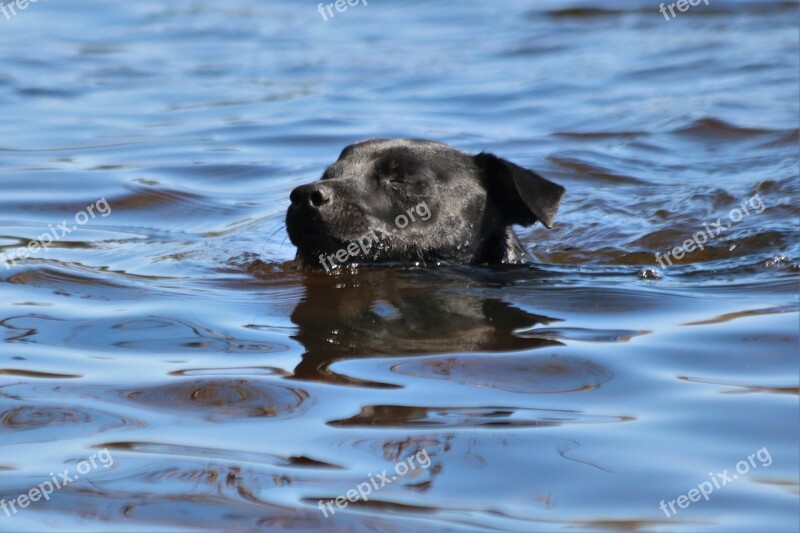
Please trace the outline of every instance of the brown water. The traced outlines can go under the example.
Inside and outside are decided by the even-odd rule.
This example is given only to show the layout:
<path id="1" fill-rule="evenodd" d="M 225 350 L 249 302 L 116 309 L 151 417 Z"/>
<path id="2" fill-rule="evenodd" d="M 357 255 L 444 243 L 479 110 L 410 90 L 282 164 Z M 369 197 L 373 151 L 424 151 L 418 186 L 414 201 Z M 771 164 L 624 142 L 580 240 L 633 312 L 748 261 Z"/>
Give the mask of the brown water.
<path id="1" fill-rule="evenodd" d="M 798 87 L 797 1 L 711 1 L 666 22 L 654 2 L 477 2 L 368 2 L 324 22 L 313 3 L 244 1 L 38 2 L 1 24 L 0 252 L 5 258 L 63 221 L 77 228 L 7 268 L 0 267 L 0 498 L 17 501 L 16 512 L 0 510 L 0 531 L 185 531 L 481 529 L 510 530 L 797 531 L 800 527 L 800 369 L 798 355 Z M 565 185 L 567 193 L 553 231 L 537 227 L 519 232 L 538 265 L 522 268 L 372 268 L 327 275 L 300 270 L 282 224 L 291 188 L 316 179 L 347 143 L 375 136 L 429 137 L 471 152 L 493 151 Z M 722 231 L 671 265 L 655 259 L 706 228 Z M 22 508 L 17 498 L 66 471 L 73 482 Z M 340 508 L 323 503 L 371 484 L 371 493 Z M 683 508 L 678 498 L 713 482 L 720 486 Z M 393 480 L 398 463 L 412 456 L 414 468 Z M 96 216 L 74 221 L 90 205 Z"/>

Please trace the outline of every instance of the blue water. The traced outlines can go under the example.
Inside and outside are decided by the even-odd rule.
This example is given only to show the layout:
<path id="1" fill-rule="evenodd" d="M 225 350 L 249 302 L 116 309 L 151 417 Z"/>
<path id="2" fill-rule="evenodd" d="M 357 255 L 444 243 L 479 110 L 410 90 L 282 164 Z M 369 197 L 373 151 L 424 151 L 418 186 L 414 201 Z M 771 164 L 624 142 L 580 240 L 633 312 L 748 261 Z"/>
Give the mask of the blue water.
<path id="1" fill-rule="evenodd" d="M 559 0 L 496 2 L 367 1 L 324 20 L 315 2 L 238 0 L 109 2 L 40 0 L 0 23 L 0 255 L 0 471 L 0 531 L 188 531 L 333 530 L 688 531 L 800 531 L 800 363 L 798 346 L 800 43 L 797 1 L 710 0 L 666 21 L 654 1 Z M 533 169 L 568 189 L 554 227 L 518 231 L 537 263 L 532 269 L 448 268 L 363 269 L 331 275 L 300 270 L 282 224 L 292 187 L 317 179 L 347 144 L 371 137 L 421 137 L 448 143 L 471 153 L 489 151 Z M 334 501 L 412 456 L 415 469 L 338 508 Z M 669 266 L 656 260 L 719 219 L 726 229 Z M 18 498 L 65 472 L 80 477 L 23 507 Z M 64 221 L 71 230 L 25 258 L 18 251 Z"/>

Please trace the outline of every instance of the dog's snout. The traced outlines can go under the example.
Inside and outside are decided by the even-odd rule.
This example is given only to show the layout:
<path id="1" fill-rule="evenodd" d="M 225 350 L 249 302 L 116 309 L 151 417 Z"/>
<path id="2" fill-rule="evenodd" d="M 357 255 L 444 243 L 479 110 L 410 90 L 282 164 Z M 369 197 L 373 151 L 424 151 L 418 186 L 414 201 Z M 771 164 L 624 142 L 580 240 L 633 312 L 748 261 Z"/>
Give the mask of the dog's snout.
<path id="1" fill-rule="evenodd" d="M 304 185 L 296 188 L 291 192 L 290 197 L 292 204 L 298 205 L 300 204 L 318 208 L 327 203 L 331 200 L 331 192 L 329 188 L 322 184 L 318 183 L 311 183 L 313 184 Z"/>
<path id="2" fill-rule="evenodd" d="M 317 207 L 329 201 L 330 197 L 329 192 L 325 189 L 319 188 L 311 192 L 310 198 L 311 203 Z"/>

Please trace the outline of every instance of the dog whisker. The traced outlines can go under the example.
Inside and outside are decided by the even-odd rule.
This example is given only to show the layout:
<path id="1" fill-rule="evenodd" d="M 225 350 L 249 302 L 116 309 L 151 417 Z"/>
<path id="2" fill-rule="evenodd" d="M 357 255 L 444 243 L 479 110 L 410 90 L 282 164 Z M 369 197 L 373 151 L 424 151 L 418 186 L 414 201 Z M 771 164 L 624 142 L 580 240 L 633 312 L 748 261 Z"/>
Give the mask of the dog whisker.
<path id="1" fill-rule="evenodd" d="M 279 254 L 282 248 L 282 247 L 285 243 L 288 238 L 288 234 L 287 234 L 282 241 L 279 247 L 278 254 Z"/>
<path id="2" fill-rule="evenodd" d="M 285 229 L 285 223 L 278 223 L 278 228 L 271 232 L 265 240 L 263 245 L 259 253 L 259 257 L 263 255 L 264 250 L 269 242 L 274 236 L 276 233 L 282 229 Z M 285 237 L 281 245 L 282 246 L 286 239 Z"/>

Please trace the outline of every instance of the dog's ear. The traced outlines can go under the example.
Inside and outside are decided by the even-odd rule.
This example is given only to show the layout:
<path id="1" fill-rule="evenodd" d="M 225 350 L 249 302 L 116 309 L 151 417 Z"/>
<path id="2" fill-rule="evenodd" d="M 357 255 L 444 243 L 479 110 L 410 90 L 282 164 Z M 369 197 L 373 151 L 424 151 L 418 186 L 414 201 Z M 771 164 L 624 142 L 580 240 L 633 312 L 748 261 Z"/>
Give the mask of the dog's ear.
<path id="1" fill-rule="evenodd" d="M 482 172 L 489 197 L 500 209 L 509 224 L 528 226 L 540 220 L 547 228 L 551 227 L 565 189 L 529 170 L 489 153 L 482 152 L 474 157 L 475 162 Z"/>

